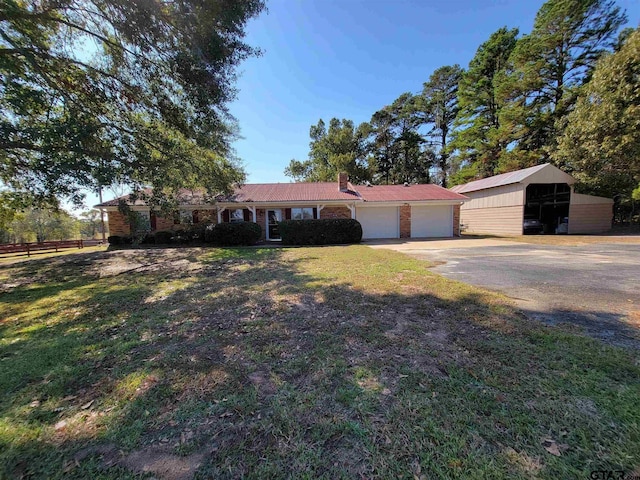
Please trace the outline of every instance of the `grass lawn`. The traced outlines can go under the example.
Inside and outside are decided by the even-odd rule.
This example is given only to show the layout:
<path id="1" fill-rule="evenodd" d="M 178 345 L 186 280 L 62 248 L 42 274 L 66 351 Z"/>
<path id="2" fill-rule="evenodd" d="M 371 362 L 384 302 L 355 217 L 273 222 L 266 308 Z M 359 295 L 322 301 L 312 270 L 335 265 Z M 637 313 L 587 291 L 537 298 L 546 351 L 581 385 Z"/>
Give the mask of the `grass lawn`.
<path id="1" fill-rule="evenodd" d="M 427 264 L 396 252 L 353 246 L 286 249 L 157 249 L 83 253 L 0 265 L 0 478 L 228 478 L 527 478 L 588 478 L 592 470 L 620 470 L 640 476 L 640 352 L 609 347 L 571 331 L 530 324 L 501 297 L 430 273 Z"/>

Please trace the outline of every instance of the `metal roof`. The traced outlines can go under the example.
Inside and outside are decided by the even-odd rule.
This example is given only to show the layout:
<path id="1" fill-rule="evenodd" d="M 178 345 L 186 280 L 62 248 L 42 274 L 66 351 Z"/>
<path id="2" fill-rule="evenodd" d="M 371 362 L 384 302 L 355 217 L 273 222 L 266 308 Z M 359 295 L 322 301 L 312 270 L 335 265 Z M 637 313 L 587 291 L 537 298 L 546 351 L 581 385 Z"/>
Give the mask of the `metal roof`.
<path id="1" fill-rule="evenodd" d="M 298 183 L 246 184 L 235 190 L 234 194 L 227 197 L 219 197 L 217 201 L 224 202 L 244 203 L 253 202 L 281 202 L 304 201 L 323 201 L 344 200 L 348 201 L 359 200 L 359 197 L 353 186 L 349 182 L 347 191 L 341 191 L 337 182 L 302 182 Z"/>
<path id="2" fill-rule="evenodd" d="M 403 202 L 420 201 L 443 200 L 457 200 L 462 201 L 467 200 L 467 197 L 434 184 L 410 184 L 406 186 L 402 185 L 380 185 L 359 187 L 359 192 L 364 201 L 369 202 Z"/>
<path id="3" fill-rule="evenodd" d="M 465 201 L 467 197 L 433 184 L 355 186 L 348 182 L 347 191 L 341 191 L 337 182 L 302 182 L 296 183 L 246 184 L 236 188 L 234 193 L 228 196 L 219 196 L 216 200 L 222 203 L 257 203 L 342 201 L 359 202 L 400 202 L 423 201 L 452 200 Z M 184 205 L 193 205 L 206 204 L 203 192 L 196 190 L 182 190 L 179 195 L 179 202 Z M 117 206 L 122 199 L 131 205 L 130 195 L 126 195 L 100 204 L 95 207 L 110 207 Z M 145 205 L 144 200 L 137 199 L 133 205 Z M 146 195 L 150 194 L 150 190 L 145 190 Z"/>
<path id="4" fill-rule="evenodd" d="M 450 190 L 457 193 L 465 193 L 512 184 L 521 182 L 530 176 L 538 172 L 548 166 L 552 166 L 550 163 L 544 164 L 524 169 L 497 175 L 474 181 L 461 185 L 454 186 Z"/>

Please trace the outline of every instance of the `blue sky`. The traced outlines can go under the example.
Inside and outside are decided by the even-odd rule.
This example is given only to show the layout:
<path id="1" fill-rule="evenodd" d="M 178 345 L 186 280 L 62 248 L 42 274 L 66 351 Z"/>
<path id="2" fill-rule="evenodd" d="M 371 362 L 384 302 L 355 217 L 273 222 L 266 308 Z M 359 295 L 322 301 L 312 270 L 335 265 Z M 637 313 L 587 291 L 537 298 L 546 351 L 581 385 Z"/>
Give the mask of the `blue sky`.
<path id="1" fill-rule="evenodd" d="M 250 183 L 292 181 L 282 173 L 291 159 L 306 160 L 309 148 L 309 127 L 321 118 L 327 121 L 332 117 L 352 119 L 356 124 L 369 120 L 372 114 L 407 91 L 418 92 L 434 70 L 445 65 L 459 64 L 465 68 L 481 43 L 500 27 L 519 28 L 521 33 L 529 33 L 542 0 L 452 0 L 445 2 L 430 0 L 268 0 L 268 11 L 247 25 L 248 43 L 264 50 L 262 57 L 248 59 L 240 67 L 237 99 L 230 107 L 230 111 L 238 119 L 243 139 L 235 143 L 237 154 L 243 161 Z M 630 25 L 637 26 L 640 19 L 640 0 L 618 0 L 618 4 L 627 11 Z M 98 203 L 94 194 L 87 198 L 87 206 Z M 105 192 L 105 200 L 113 196 L 111 192 Z"/>
<path id="2" fill-rule="evenodd" d="M 519 28 L 521 33 L 529 33 L 542 0 L 452 0 L 445 2 L 428 0 L 268 0 L 268 11 L 248 24 L 248 42 L 263 49 L 264 55 L 242 63 L 238 98 L 231 106 L 231 113 L 238 119 L 243 138 L 234 145 L 244 163 L 250 183 L 292 181 L 282 173 L 291 159 L 305 160 L 309 149 L 309 127 L 321 118 L 326 122 L 333 117 L 350 119 L 357 123 L 369 120 L 372 114 L 406 91 L 417 92 L 436 68 L 457 63 L 465 68 L 481 43 L 500 27 Z M 636 0 L 618 0 L 618 5 L 627 10 L 631 26 L 637 26 L 640 18 L 640 2 Z"/>

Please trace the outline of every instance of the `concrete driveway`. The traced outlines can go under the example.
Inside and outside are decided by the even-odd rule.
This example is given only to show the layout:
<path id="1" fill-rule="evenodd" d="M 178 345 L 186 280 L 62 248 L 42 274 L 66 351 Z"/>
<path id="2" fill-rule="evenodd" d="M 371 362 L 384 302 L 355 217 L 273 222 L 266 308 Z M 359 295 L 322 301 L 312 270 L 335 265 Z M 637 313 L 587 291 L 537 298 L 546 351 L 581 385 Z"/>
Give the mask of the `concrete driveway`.
<path id="1" fill-rule="evenodd" d="M 543 245 L 523 243 L 499 239 L 461 239 L 422 241 L 392 241 L 366 242 L 373 248 L 387 248 L 399 251 L 434 263 L 432 270 L 446 277 L 501 292 L 512 298 L 529 317 L 549 324 L 568 323 L 578 325 L 589 335 L 617 345 L 640 347 L 640 243 L 607 243 L 607 237 L 602 237 L 603 242 L 574 246 Z"/>

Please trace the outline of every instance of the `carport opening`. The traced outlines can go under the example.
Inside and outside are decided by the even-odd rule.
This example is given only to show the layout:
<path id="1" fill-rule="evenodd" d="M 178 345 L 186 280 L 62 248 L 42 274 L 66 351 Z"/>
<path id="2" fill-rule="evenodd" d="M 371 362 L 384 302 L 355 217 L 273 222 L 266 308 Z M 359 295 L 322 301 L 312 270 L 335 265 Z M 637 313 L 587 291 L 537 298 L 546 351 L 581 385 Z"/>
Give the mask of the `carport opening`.
<path id="1" fill-rule="evenodd" d="M 567 233 L 571 190 L 569 185 L 565 183 L 553 183 L 549 184 L 528 184 L 526 191 L 526 199 L 524 211 L 523 228 L 523 233 L 527 234 L 532 233 L 557 234 Z"/>

